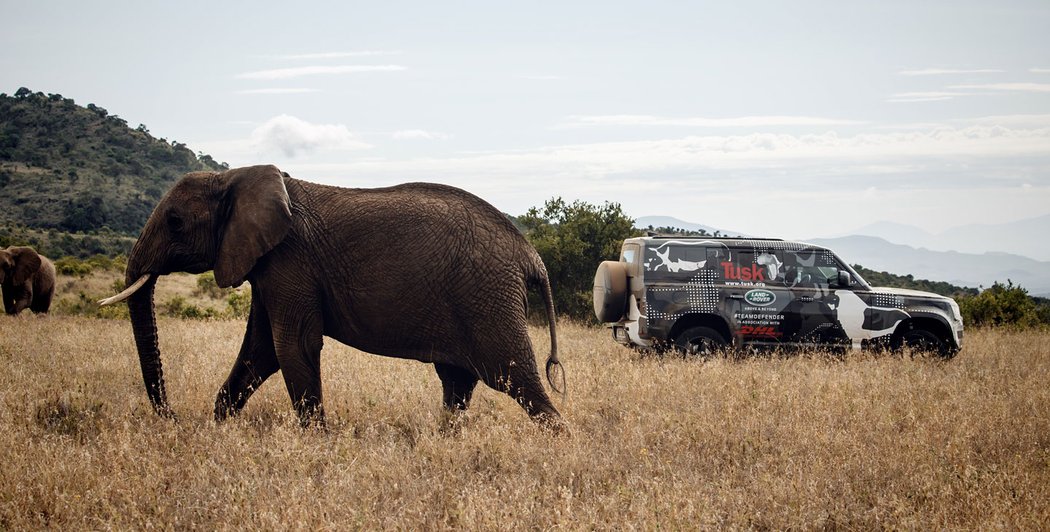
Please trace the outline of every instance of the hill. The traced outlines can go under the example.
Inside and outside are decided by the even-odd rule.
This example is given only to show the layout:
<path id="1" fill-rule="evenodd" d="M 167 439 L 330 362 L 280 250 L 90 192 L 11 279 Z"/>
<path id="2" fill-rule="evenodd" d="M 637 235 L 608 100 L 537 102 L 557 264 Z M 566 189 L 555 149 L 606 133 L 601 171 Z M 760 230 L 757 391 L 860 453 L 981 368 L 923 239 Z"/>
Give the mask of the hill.
<path id="1" fill-rule="evenodd" d="M 993 283 L 1011 281 L 1028 289 L 1029 293 L 1040 296 L 1050 294 L 1050 262 L 1041 262 L 1022 256 L 1003 253 L 988 253 L 980 254 L 934 251 L 892 243 L 880 238 L 865 236 L 850 236 L 841 238 L 821 239 L 811 239 L 807 241 L 833 249 L 843 260 L 853 264 L 859 263 L 873 270 L 895 272 L 908 272 L 916 278 L 941 280 L 955 285 L 990 287 Z"/>
<path id="2" fill-rule="evenodd" d="M 858 264 L 850 265 L 860 274 L 867 283 L 873 287 L 891 287 L 925 291 L 945 296 L 957 298 L 965 296 L 976 296 L 980 291 L 976 288 L 959 286 L 943 281 L 933 281 L 925 279 L 917 279 L 912 275 L 898 275 L 883 271 L 878 271 L 866 268 Z"/>
<path id="3" fill-rule="evenodd" d="M 227 166 L 204 154 L 196 154 L 181 143 L 153 137 L 144 124 L 132 129 L 122 118 L 94 104 L 83 107 L 59 94 L 46 94 L 21 88 L 12 96 L 0 93 L 0 225 L 60 230 L 68 232 L 109 230 L 134 235 L 141 229 L 157 201 L 179 176 L 190 171 L 223 169 Z"/>
<path id="4" fill-rule="evenodd" d="M 1030 257 L 1039 261 L 1050 261 L 1050 250 L 1032 243 L 1040 242 L 1050 229 L 1050 214 L 1007 223 L 993 224 L 974 223 L 956 227 L 934 234 L 913 226 L 884 221 L 868 225 L 850 232 L 847 234 L 879 237 L 888 241 L 918 248 L 925 248 L 936 251 L 957 251 L 963 253 L 982 253 L 988 251 L 995 251 Z"/>

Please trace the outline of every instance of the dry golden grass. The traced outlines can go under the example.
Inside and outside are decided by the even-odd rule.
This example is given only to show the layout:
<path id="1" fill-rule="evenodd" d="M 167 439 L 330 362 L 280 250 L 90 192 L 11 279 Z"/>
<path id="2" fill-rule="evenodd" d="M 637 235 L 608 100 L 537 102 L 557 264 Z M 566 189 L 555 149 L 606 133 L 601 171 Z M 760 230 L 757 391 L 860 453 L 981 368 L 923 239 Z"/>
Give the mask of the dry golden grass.
<path id="1" fill-rule="evenodd" d="M 0 318 L 0 530 L 51 527 L 66 529 L 536 529 L 775 528 L 1046 529 L 1050 520 L 1050 333 L 970 332 L 964 351 L 951 362 L 919 357 L 851 355 L 842 360 L 816 355 L 699 362 L 638 356 L 614 344 L 605 332 L 562 323 L 559 337 L 570 386 L 570 400 L 560 406 L 572 429 L 571 437 L 553 436 L 533 424 L 508 397 L 480 386 L 469 414 L 450 429 L 440 406 L 440 384 L 431 366 L 367 355 L 328 340 L 322 357 L 329 431 L 300 431 L 279 375 L 267 381 L 238 419 L 218 425 L 211 420 L 212 399 L 233 361 L 244 329 L 242 322 L 160 320 L 161 346 L 171 401 L 181 420 L 174 424 L 154 416 L 147 405 L 128 322 L 24 315 Z M 532 332 L 542 362 L 547 349 L 543 328 Z"/>

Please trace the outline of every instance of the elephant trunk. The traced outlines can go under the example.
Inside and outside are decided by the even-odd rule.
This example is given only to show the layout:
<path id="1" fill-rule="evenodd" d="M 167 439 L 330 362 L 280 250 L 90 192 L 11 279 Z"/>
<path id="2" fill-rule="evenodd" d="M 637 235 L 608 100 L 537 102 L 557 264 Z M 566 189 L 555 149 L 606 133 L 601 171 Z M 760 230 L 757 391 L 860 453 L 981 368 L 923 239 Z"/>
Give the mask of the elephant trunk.
<path id="1" fill-rule="evenodd" d="M 157 328 L 153 300 L 156 276 L 150 275 L 144 285 L 128 297 L 127 302 L 146 391 L 155 412 L 164 417 L 174 417 L 167 401 L 159 350 Z M 133 270 L 129 265 L 127 279 L 128 284 L 141 276 L 132 274 Z"/>

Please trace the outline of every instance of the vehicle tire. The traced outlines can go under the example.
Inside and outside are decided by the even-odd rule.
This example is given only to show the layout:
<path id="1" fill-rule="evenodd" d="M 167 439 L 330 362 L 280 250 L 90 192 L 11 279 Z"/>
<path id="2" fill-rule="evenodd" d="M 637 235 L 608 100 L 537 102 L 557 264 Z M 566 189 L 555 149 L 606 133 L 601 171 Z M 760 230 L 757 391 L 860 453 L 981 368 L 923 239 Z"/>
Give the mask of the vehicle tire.
<path id="1" fill-rule="evenodd" d="M 926 329 L 919 328 L 915 328 L 901 333 L 897 348 L 907 348 L 917 352 L 922 352 L 940 355 L 946 358 L 951 358 L 952 353 L 948 345 L 944 340 L 934 333 Z"/>
<path id="2" fill-rule="evenodd" d="M 687 329 L 678 335 L 674 341 L 676 351 L 688 358 L 694 357 L 703 358 L 708 358 L 724 354 L 728 347 L 728 343 L 720 333 L 710 327 L 698 326 Z"/>
<path id="3" fill-rule="evenodd" d="M 599 321 L 605 323 L 617 322 L 623 317 L 627 306 L 627 271 L 625 263 L 614 261 L 603 261 L 599 266 L 594 277 L 593 294 L 593 302 L 595 314 Z"/>

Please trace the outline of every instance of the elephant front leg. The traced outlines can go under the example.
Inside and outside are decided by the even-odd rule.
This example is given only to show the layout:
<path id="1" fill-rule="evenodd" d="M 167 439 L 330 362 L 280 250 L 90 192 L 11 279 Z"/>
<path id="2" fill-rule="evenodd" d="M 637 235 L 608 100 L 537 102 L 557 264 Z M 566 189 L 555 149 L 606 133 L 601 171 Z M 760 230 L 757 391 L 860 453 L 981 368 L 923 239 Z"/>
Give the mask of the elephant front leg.
<path id="1" fill-rule="evenodd" d="M 246 331 L 240 352 L 226 381 L 219 391 L 215 403 L 215 420 L 220 421 L 239 412 L 253 393 L 265 380 L 279 369 L 270 323 L 264 308 L 260 305 L 253 305 L 250 312 Z"/>
<path id="2" fill-rule="evenodd" d="M 31 289 L 24 289 L 16 291 L 16 295 L 13 298 L 10 306 L 5 305 L 7 313 L 14 315 L 18 314 L 30 306 L 32 299 L 33 293 Z"/>

